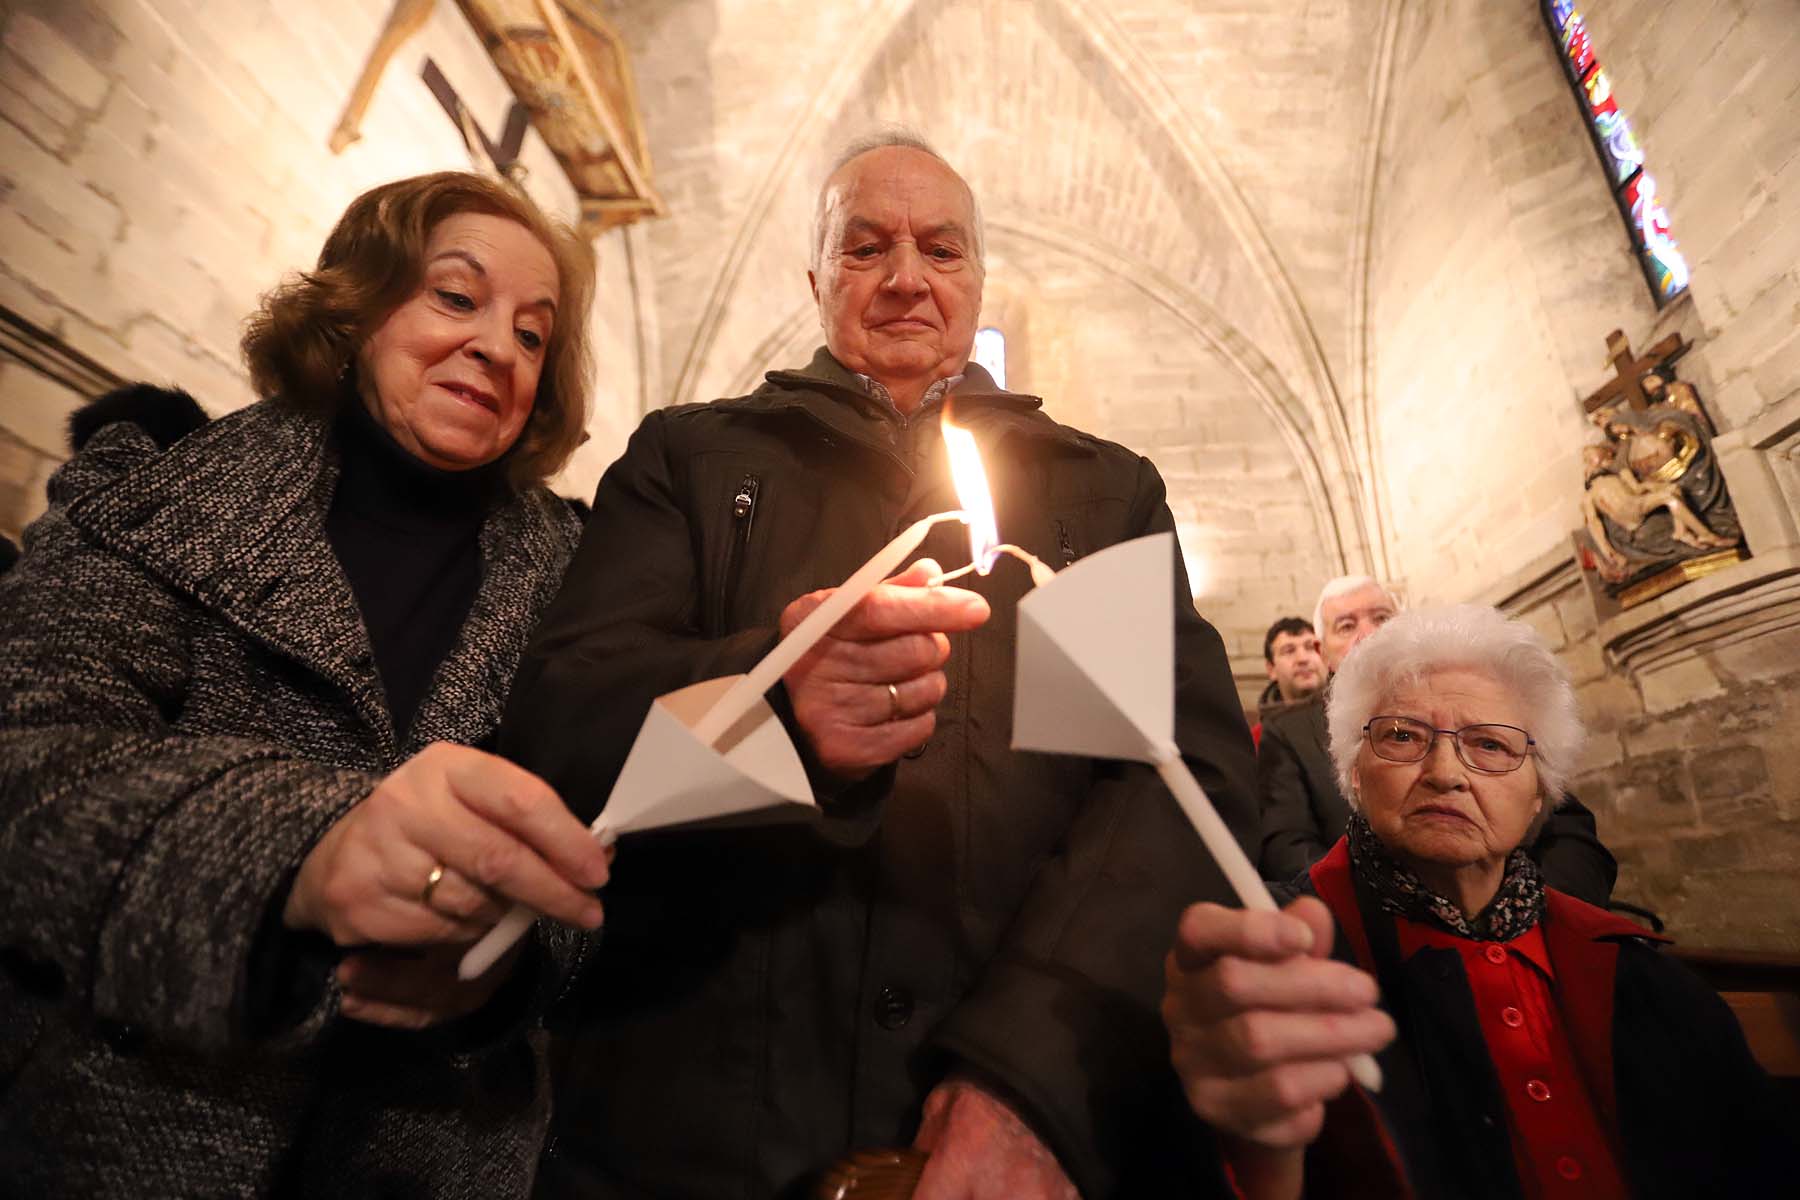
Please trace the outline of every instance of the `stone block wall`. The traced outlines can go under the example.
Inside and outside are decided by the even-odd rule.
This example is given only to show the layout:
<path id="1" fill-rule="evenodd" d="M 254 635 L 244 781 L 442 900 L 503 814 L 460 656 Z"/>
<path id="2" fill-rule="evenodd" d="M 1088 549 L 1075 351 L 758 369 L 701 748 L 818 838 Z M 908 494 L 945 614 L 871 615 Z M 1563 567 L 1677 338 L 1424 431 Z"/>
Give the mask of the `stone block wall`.
<path id="1" fill-rule="evenodd" d="M 1581 384 L 1599 382 L 1606 331 L 1623 326 L 1635 336 L 1655 319 L 1655 310 L 1536 4 L 1406 5 L 1377 191 L 1370 286 L 1376 429 L 1375 463 L 1388 499 L 1390 553 L 1402 582 L 1417 600 L 1465 598 L 1565 541 L 1580 499 Z"/>
<path id="2" fill-rule="evenodd" d="M 1631 670 L 1607 650 L 1586 585 L 1568 563 L 1547 558 L 1534 585 L 1498 602 L 1540 631 L 1573 675 L 1589 732 L 1587 751 L 1571 790 L 1595 813 L 1602 838 L 1621 863 L 1616 897 L 1659 913 L 1679 942 L 1690 946 L 1789 954 L 1800 953 L 1800 771 L 1795 761 L 1796 732 L 1800 732 L 1800 628 L 1791 627 L 1744 640 L 1707 637 L 1691 652 L 1653 670 Z"/>
<path id="3" fill-rule="evenodd" d="M 363 121 L 362 140 L 335 156 L 326 143 L 387 13 L 387 6 L 334 0 L 292 5 L 259 0 L 8 0 L 0 6 L 0 304 L 118 375 L 186 386 L 215 414 L 252 399 L 237 353 L 239 326 L 261 294 L 288 272 L 310 266 L 329 228 L 351 197 L 375 183 L 420 172 L 471 165 L 459 134 L 418 76 L 426 56 L 436 61 L 486 128 L 496 129 L 512 97 L 455 5 L 439 3 L 426 27 L 392 59 Z M 594 333 L 601 363 L 591 441 L 561 482 L 566 491 L 587 494 L 644 409 L 639 360 L 654 310 L 641 308 L 628 265 L 635 230 L 603 238 Z M 0 377 L 0 531 L 13 536 L 42 507 L 42 479 L 63 454 L 61 424 L 78 398 L 8 361 Z M 574 195 L 555 161 L 533 131 L 524 150 L 529 189 L 542 205 L 565 218 L 575 215 Z"/>

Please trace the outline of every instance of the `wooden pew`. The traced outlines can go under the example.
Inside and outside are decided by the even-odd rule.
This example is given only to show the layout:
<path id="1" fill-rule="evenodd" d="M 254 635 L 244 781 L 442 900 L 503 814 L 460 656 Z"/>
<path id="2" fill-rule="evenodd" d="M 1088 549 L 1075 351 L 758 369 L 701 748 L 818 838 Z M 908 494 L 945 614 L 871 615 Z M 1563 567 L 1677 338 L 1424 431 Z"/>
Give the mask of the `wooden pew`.
<path id="1" fill-rule="evenodd" d="M 1769 954 L 1717 949 L 1684 948 L 1677 944 L 1666 951 L 1685 963 L 1717 990 L 1739 1019 L 1751 1051 L 1793 1102 L 1800 1106 L 1800 956 Z"/>

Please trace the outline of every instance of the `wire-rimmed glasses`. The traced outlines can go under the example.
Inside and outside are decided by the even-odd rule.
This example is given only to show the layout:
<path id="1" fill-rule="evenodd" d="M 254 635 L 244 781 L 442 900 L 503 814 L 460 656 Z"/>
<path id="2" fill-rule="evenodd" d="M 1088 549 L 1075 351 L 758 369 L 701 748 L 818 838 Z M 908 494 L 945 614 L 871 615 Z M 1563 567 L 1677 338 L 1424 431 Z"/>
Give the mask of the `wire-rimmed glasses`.
<path id="1" fill-rule="evenodd" d="M 1417 719 L 1402 716 L 1384 715 L 1373 718 L 1362 727 L 1371 749 L 1379 757 L 1393 762 L 1412 763 L 1426 758 L 1439 735 L 1450 736 L 1458 758 L 1471 770 L 1487 774 L 1504 774 L 1519 769 L 1536 743 L 1526 730 L 1510 725 L 1494 723 L 1471 724 L 1455 730 L 1439 729 Z"/>

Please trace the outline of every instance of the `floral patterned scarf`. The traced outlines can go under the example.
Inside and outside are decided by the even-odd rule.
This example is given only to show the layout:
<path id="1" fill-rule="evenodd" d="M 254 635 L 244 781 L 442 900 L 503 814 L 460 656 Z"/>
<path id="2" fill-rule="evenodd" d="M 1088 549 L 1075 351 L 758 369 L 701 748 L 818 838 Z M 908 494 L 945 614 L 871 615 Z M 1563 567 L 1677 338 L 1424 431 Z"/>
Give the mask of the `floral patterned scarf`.
<path id="1" fill-rule="evenodd" d="M 1411 920 L 1432 923 L 1453 933 L 1473 940 L 1507 942 L 1523 935 L 1538 924 L 1545 910 L 1544 886 L 1539 869 L 1522 848 L 1515 848 L 1507 858 L 1501 885 L 1491 902 L 1473 918 L 1466 917 L 1456 904 L 1432 891 L 1412 872 L 1394 858 L 1359 812 L 1352 812 L 1347 827 L 1349 857 L 1358 878 L 1368 883 L 1386 913 Z"/>

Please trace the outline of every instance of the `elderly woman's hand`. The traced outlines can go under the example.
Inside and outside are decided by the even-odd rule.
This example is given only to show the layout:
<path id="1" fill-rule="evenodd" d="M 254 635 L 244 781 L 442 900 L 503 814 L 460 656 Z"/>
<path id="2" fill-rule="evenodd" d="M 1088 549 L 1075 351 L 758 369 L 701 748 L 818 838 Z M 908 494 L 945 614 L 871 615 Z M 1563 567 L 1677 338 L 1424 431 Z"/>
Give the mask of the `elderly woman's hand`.
<path id="1" fill-rule="evenodd" d="M 345 957 L 335 975 L 342 991 L 340 1010 L 346 1018 L 364 1023 L 402 1029 L 421 1029 L 467 1016 L 482 1008 L 507 980 L 525 942 L 519 942 L 494 967 L 473 980 L 460 980 L 457 968 L 468 947 L 461 945 L 444 945 L 421 948 L 373 948 Z"/>
<path id="2" fill-rule="evenodd" d="M 1324 1103 L 1342 1091 L 1351 1079 L 1344 1060 L 1355 1053 L 1375 1053 L 1394 1038 L 1394 1022 L 1375 1005 L 1379 996 L 1374 980 L 1362 970 L 1327 958 L 1334 930 L 1327 908 L 1315 898 L 1302 897 L 1281 913 L 1228 909 L 1212 904 L 1196 904 L 1184 913 L 1165 967 L 1164 1019 L 1171 1035 L 1171 1058 L 1194 1111 L 1217 1129 L 1248 1144 L 1261 1166 L 1270 1165 L 1268 1151 L 1292 1152 L 1291 1167 L 1297 1169 L 1299 1152 L 1321 1130 Z"/>
<path id="3" fill-rule="evenodd" d="M 935 728 L 935 710 L 948 688 L 942 666 L 950 654 L 947 633 L 975 629 L 987 620 L 990 608 L 979 594 L 959 588 L 923 586 L 940 569 L 931 559 L 922 559 L 874 589 L 786 674 L 784 682 L 796 719 L 823 767 L 846 779 L 860 779 L 927 741 Z M 788 605 L 779 621 L 784 637 L 832 593 L 829 589 L 802 596 Z"/>
<path id="4" fill-rule="evenodd" d="M 403 957 L 362 953 L 345 962 L 340 979 L 357 1001 L 346 1006 L 351 1015 L 385 1024 L 418 1025 L 473 1010 L 507 974 L 491 970 L 483 981 L 453 987 L 455 954 L 485 933 L 515 901 L 570 925 L 593 928 L 603 919 L 600 903 L 590 892 L 607 881 L 611 852 L 598 845 L 547 784 L 513 763 L 468 747 L 438 742 L 405 762 L 327 831 L 303 861 L 282 914 L 288 928 L 319 930 L 344 947 L 452 947 L 451 951 Z"/>

